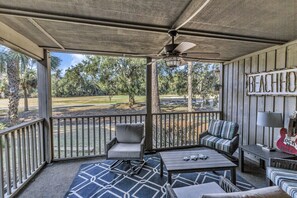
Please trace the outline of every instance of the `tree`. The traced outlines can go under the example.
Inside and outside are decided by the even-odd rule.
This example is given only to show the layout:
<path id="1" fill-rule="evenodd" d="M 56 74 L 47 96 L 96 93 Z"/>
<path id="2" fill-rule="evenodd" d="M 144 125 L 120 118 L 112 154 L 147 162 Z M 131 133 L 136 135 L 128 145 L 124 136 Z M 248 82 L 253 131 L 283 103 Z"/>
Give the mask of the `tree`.
<path id="1" fill-rule="evenodd" d="M 151 64 L 152 70 L 152 113 L 159 113 L 161 111 L 160 108 L 160 99 L 159 94 L 158 77 L 158 71 L 156 62 L 155 62 Z"/>
<path id="2" fill-rule="evenodd" d="M 138 95 L 144 94 L 145 90 L 145 73 L 146 65 L 144 59 L 134 58 L 127 58 L 123 57 L 118 59 L 117 70 L 118 74 L 117 81 L 119 90 L 121 93 L 128 94 L 129 102 L 129 107 L 131 108 L 135 103 L 135 96 Z"/>
<path id="3" fill-rule="evenodd" d="M 188 112 L 192 112 L 193 109 L 192 104 L 193 93 L 192 90 L 192 74 L 193 76 L 192 72 L 193 74 L 192 69 L 192 62 L 188 62 L 188 88 L 187 86 L 188 92 Z"/>
<path id="4" fill-rule="evenodd" d="M 21 61 L 22 63 L 22 57 L 20 54 L 13 51 L 11 50 L 5 49 L 0 52 L 0 67 L 5 67 L 6 69 L 8 80 L 9 96 L 8 94 L 9 99 L 8 110 L 8 117 L 12 125 L 16 124 L 16 122 L 18 118 L 18 114 L 19 96 L 19 87 L 20 83 L 19 70 L 19 65 Z"/>

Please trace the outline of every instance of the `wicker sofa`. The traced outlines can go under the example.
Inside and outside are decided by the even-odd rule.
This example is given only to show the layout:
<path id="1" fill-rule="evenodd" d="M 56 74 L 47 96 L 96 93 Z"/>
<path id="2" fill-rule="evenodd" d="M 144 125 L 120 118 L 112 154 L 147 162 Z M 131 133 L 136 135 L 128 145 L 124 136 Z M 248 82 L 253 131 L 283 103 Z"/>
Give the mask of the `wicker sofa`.
<path id="1" fill-rule="evenodd" d="M 183 197 L 190 198 L 248 198 L 246 197 L 253 198 L 262 198 L 266 197 L 273 198 L 291 198 L 286 193 L 277 186 L 275 186 L 246 191 L 240 191 L 240 189 L 233 184 L 227 179 L 221 176 L 220 175 L 219 185 L 214 182 L 197 185 L 183 187 L 177 188 L 172 188 L 170 184 L 167 184 L 166 188 L 167 192 L 167 198 L 185 198 Z"/>
<path id="2" fill-rule="evenodd" d="M 268 185 L 273 185 L 273 184 L 278 186 L 289 195 L 294 198 L 297 198 L 297 160 L 291 160 L 285 159 L 274 158 L 270 159 L 269 165 L 266 169 L 266 175 L 268 183 Z"/>
<path id="3" fill-rule="evenodd" d="M 211 120 L 209 123 L 208 130 L 200 134 L 200 145 L 212 148 L 222 153 L 224 153 L 231 157 L 238 147 L 239 141 L 238 129 L 239 127 L 237 123 L 227 121 L 219 120 Z"/>

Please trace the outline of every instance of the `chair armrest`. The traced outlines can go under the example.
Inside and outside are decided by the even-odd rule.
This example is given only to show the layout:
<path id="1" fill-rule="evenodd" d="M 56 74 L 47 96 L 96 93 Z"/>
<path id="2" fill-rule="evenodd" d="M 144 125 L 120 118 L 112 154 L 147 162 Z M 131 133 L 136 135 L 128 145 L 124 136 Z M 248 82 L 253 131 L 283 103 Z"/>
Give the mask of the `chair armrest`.
<path id="1" fill-rule="evenodd" d="M 209 134 L 208 131 L 205 131 L 200 134 L 199 133 L 199 137 L 200 139 Z"/>
<path id="2" fill-rule="evenodd" d="M 166 187 L 166 194 L 167 196 L 165 197 L 170 198 L 178 198 L 176 194 L 170 184 L 167 184 Z"/>
<path id="3" fill-rule="evenodd" d="M 239 134 L 235 135 L 235 137 L 231 140 L 230 144 L 231 148 L 230 151 L 231 149 L 231 155 L 236 151 L 239 145 Z"/>
<path id="4" fill-rule="evenodd" d="M 117 140 L 115 136 L 111 141 L 107 143 L 106 148 L 106 154 L 108 153 L 108 149 L 109 151 L 111 147 L 117 143 Z"/>
<path id="5" fill-rule="evenodd" d="M 238 192 L 242 191 L 229 180 L 222 176 L 220 176 L 219 183 L 220 186 L 224 191 L 228 193 L 231 192 Z"/>
<path id="6" fill-rule="evenodd" d="M 289 169 L 290 170 L 296 170 L 297 172 L 297 160 L 282 159 L 278 158 L 270 158 L 269 166 L 277 168 Z"/>

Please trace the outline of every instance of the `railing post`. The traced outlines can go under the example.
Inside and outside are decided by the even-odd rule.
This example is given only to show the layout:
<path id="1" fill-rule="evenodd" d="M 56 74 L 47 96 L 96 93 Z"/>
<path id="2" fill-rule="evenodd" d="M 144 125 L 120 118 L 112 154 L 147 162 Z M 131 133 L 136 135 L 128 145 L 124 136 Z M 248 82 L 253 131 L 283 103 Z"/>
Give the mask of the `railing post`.
<path id="1" fill-rule="evenodd" d="M 152 144 L 153 139 L 152 135 L 153 131 L 152 126 L 153 128 L 152 121 L 152 64 L 148 64 L 147 66 L 146 73 L 146 109 L 147 113 L 146 122 L 145 127 L 146 125 L 146 150 L 152 150 L 153 145 Z M 153 60 L 151 58 L 147 58 L 147 63 L 149 63 Z"/>
<path id="2" fill-rule="evenodd" d="M 51 129 L 50 118 L 52 115 L 52 110 L 51 89 L 51 64 L 50 53 L 48 50 L 44 50 L 44 59 L 40 61 L 37 69 L 38 75 L 38 95 L 39 111 L 39 115 L 40 117 L 45 119 L 43 127 L 44 139 L 44 150 L 45 160 L 49 163 L 51 162 L 53 155 L 51 151 L 52 140 L 51 135 L 52 131 Z"/>

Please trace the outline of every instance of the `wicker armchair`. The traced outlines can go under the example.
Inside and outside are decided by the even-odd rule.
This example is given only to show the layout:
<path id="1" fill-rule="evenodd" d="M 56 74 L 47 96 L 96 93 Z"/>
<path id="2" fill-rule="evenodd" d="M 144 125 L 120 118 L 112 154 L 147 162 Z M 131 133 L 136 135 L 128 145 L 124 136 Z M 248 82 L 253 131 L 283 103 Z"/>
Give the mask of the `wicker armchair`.
<path id="1" fill-rule="evenodd" d="M 297 160 L 282 159 L 276 158 L 271 158 L 269 164 L 269 165 L 266 170 L 266 174 L 268 185 L 269 186 L 273 185 L 273 184 L 278 186 L 284 191 L 292 197 L 297 198 Z"/>
<path id="2" fill-rule="evenodd" d="M 232 182 L 225 178 L 221 176 L 220 175 L 219 184 L 219 185 L 213 182 L 199 185 L 189 186 L 175 189 L 172 188 L 170 184 L 168 184 L 166 185 L 167 193 L 167 198 L 175 198 L 184 197 L 184 193 L 186 192 L 189 193 L 189 192 L 193 194 L 193 197 L 198 197 L 204 194 L 213 193 L 221 193 L 238 192 L 241 190 L 232 183 Z M 178 194 L 183 194 L 183 196 L 178 196 Z M 191 196 L 187 196 L 187 198 L 191 198 Z"/>

